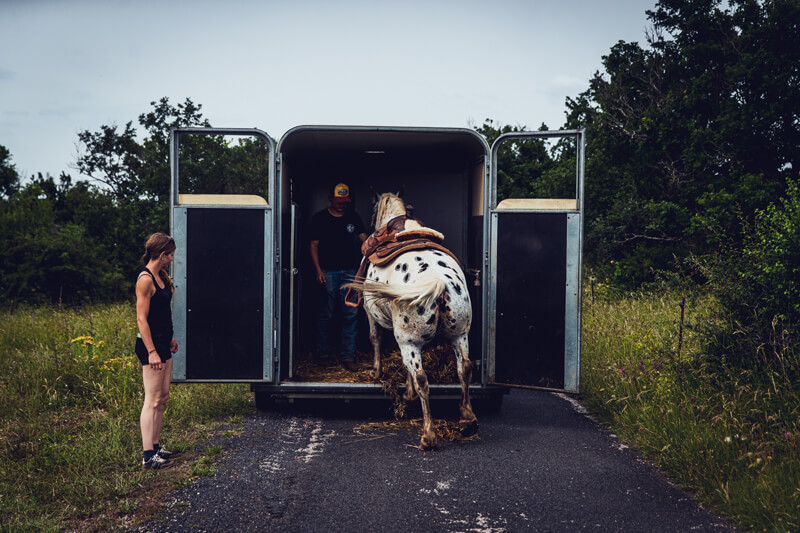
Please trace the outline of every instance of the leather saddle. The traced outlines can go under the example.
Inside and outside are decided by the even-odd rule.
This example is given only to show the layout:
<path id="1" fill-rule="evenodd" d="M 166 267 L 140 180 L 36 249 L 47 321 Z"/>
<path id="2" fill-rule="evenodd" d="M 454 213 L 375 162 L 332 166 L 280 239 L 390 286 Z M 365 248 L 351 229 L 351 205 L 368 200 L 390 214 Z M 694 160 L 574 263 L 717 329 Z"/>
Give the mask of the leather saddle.
<path id="1" fill-rule="evenodd" d="M 404 214 L 392 219 L 367 238 L 362 245 L 361 251 L 364 256 L 355 277 L 355 281 L 365 280 L 366 271 L 370 263 L 380 267 L 389 263 L 401 254 L 413 250 L 419 250 L 436 249 L 448 254 L 458 263 L 458 259 L 446 248 L 441 244 L 445 238 L 440 232 L 424 226 L 419 220 L 413 219 Z M 352 307 L 358 307 L 362 302 L 362 294 L 359 290 L 356 298 L 352 296 L 353 289 L 349 289 L 345 299 L 345 305 Z"/>

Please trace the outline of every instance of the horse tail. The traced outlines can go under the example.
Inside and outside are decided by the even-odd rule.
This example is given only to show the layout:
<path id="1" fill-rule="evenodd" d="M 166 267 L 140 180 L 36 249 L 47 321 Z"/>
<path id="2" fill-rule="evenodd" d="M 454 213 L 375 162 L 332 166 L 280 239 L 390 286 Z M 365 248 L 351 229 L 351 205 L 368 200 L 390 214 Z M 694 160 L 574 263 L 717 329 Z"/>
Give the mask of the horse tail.
<path id="1" fill-rule="evenodd" d="M 370 293 L 373 298 L 391 300 L 413 306 L 417 305 L 430 306 L 444 291 L 446 286 L 443 280 L 433 276 L 427 276 L 420 279 L 415 283 L 399 286 L 371 280 L 356 280 L 343 286 Z"/>

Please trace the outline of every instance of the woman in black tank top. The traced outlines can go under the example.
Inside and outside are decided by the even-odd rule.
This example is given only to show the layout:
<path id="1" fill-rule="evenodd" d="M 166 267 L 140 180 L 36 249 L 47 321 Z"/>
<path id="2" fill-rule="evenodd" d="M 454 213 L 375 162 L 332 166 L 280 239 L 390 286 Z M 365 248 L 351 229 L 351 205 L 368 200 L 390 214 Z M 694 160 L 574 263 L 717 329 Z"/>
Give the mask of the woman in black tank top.
<path id="1" fill-rule="evenodd" d="M 173 454 L 159 445 L 164 412 L 169 393 L 172 367 L 172 356 L 179 348 L 174 338 L 170 304 L 174 287 L 166 271 L 173 259 L 176 246 L 174 240 L 164 233 L 154 233 L 147 241 L 142 261 L 146 265 L 136 281 L 136 311 L 139 334 L 136 341 L 135 352 L 142 365 L 145 398 L 140 420 L 144 454 L 143 469 L 161 469 L 169 464 L 168 457 Z"/>

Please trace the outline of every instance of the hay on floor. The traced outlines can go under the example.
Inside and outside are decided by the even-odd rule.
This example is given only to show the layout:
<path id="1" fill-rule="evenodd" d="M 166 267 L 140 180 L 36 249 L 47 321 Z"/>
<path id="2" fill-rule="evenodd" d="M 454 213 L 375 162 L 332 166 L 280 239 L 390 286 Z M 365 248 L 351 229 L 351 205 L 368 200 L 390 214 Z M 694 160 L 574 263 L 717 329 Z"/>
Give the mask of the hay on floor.
<path id="1" fill-rule="evenodd" d="M 309 353 L 300 357 L 296 365 L 292 381 L 307 382 L 342 383 L 372 383 L 370 376 L 372 368 L 372 354 L 357 351 L 356 356 L 357 372 L 351 372 L 343 368 L 339 362 L 331 360 L 325 363 L 315 362 Z M 459 384 L 456 368 L 455 353 L 450 345 L 438 345 L 424 349 L 422 354 L 423 366 L 430 384 Z M 394 389 L 406 382 L 406 370 L 399 349 L 383 354 L 381 383 L 385 390 Z"/>

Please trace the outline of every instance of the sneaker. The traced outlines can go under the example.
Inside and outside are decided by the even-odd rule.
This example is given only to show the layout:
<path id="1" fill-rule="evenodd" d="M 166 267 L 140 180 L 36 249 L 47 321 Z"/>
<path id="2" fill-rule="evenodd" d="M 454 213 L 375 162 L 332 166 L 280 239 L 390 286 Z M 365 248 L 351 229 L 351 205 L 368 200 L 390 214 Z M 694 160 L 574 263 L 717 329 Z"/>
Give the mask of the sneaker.
<path id="1" fill-rule="evenodd" d="M 167 460 L 171 459 L 173 457 L 178 455 L 178 452 L 174 452 L 170 451 L 163 447 L 160 447 L 158 451 L 157 450 L 156 455 L 162 459 Z"/>
<path id="2" fill-rule="evenodd" d="M 163 469 L 168 467 L 171 465 L 171 461 L 160 457 L 157 455 L 153 455 L 150 460 L 146 461 L 142 460 L 142 470 L 150 470 Z"/>
<path id="3" fill-rule="evenodd" d="M 351 372 L 354 372 L 358 371 L 358 367 L 356 363 L 352 360 L 346 360 L 342 362 L 342 366 L 347 370 Z"/>

